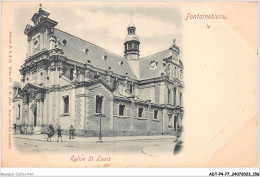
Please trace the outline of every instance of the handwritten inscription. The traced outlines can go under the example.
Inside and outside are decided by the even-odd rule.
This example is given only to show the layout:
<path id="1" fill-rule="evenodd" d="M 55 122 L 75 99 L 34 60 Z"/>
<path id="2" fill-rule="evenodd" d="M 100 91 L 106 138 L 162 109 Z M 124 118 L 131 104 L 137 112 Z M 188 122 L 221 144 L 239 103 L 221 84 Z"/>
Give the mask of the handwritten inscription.
<path id="1" fill-rule="evenodd" d="M 189 20 L 209 20 L 207 19 L 212 20 L 227 20 L 227 18 L 226 14 L 219 14 L 215 13 L 209 14 L 195 14 L 187 13 L 186 17 L 186 21 Z"/>
<path id="2" fill-rule="evenodd" d="M 95 156 L 90 156 L 86 157 L 82 154 L 83 155 L 72 155 L 70 159 L 72 162 L 88 162 L 86 161 L 91 162 L 95 161 L 100 162 L 107 162 L 111 161 L 111 157 L 98 156 L 94 157 Z"/>
<path id="3" fill-rule="evenodd" d="M 226 20 L 228 19 L 226 14 L 219 14 L 215 13 L 209 14 L 197 14 L 187 13 L 185 19 L 186 21 L 193 20 Z M 205 28 L 208 29 L 217 29 L 215 28 L 208 24 L 207 23 Z"/>

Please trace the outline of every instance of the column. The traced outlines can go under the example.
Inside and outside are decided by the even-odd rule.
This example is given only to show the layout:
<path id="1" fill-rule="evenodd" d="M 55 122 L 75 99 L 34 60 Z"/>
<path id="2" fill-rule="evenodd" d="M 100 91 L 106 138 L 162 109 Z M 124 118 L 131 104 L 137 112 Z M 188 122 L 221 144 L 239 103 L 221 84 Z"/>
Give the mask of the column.
<path id="1" fill-rule="evenodd" d="M 24 133 L 24 126 L 26 122 L 25 120 L 26 116 L 26 110 L 24 109 L 28 109 L 28 105 L 25 104 L 27 104 L 26 99 L 27 99 L 25 94 L 24 96 L 23 94 L 22 101 L 22 107 L 21 111 L 22 123 L 22 130 Z"/>
<path id="2" fill-rule="evenodd" d="M 39 115 L 40 121 L 40 125 L 41 127 L 44 123 L 43 118 L 43 109 L 44 111 L 43 103 L 43 99 L 41 99 L 39 100 L 40 112 L 40 117 Z"/>
<path id="3" fill-rule="evenodd" d="M 36 100 L 37 108 L 37 119 L 36 117 L 37 121 L 36 119 L 37 123 L 36 121 L 36 126 L 40 126 L 41 124 L 40 119 L 41 121 L 40 114 L 41 114 L 40 111 L 40 103 L 39 99 Z"/>
<path id="4" fill-rule="evenodd" d="M 60 86 L 60 76 L 59 78 L 60 74 L 60 68 L 57 68 L 56 71 L 56 77 L 55 75 L 56 81 L 56 85 L 59 86 Z"/>
<path id="5" fill-rule="evenodd" d="M 75 103 L 76 99 L 75 101 L 76 96 L 75 92 L 76 90 L 75 86 L 73 89 L 72 87 L 71 94 L 71 99 L 70 97 L 71 104 L 70 108 L 71 112 L 71 120 L 73 120 L 72 124 L 74 124 L 74 128 L 77 130 L 78 127 L 76 127 L 76 123 L 75 110 L 76 108 Z"/>
<path id="6" fill-rule="evenodd" d="M 169 91 L 167 91 L 165 82 L 163 82 L 162 84 L 161 82 L 160 89 L 160 98 L 159 102 L 160 104 L 164 104 L 167 102 L 165 101 L 169 101 L 166 99 L 168 92 L 167 94 L 165 93 Z"/>
<path id="7" fill-rule="evenodd" d="M 132 100 L 131 105 L 131 116 L 130 120 L 131 118 L 130 123 L 130 130 L 133 130 L 133 126 L 134 116 L 134 109 L 135 105 L 134 98 L 131 98 L 131 102 Z"/>
<path id="8" fill-rule="evenodd" d="M 177 86 L 176 87 L 176 106 L 179 106 L 180 105 L 179 98 L 179 90 Z"/>
<path id="9" fill-rule="evenodd" d="M 169 121 L 167 109 L 165 109 L 167 108 L 163 109 L 162 114 L 162 133 L 164 134 L 166 132 L 168 125 L 168 121 Z"/>
<path id="10" fill-rule="evenodd" d="M 46 92 L 45 95 L 43 99 L 43 123 L 45 127 L 48 122 L 47 117 L 48 117 L 47 114 L 47 110 L 48 108 L 47 107 L 48 103 L 47 105 L 48 100 L 47 102 L 48 99 L 47 94 Z"/>
<path id="11" fill-rule="evenodd" d="M 173 104 L 174 100 L 173 102 L 173 89 L 170 89 L 170 104 Z"/>
<path id="12" fill-rule="evenodd" d="M 34 117 L 33 113 L 31 109 L 34 103 L 34 102 L 31 101 L 31 98 L 30 101 L 28 111 L 28 119 L 27 126 L 27 130 L 28 134 L 30 132 L 32 132 L 33 128 L 33 123 Z"/>
<path id="13" fill-rule="evenodd" d="M 86 68 L 85 73 L 85 79 L 83 79 L 87 82 L 89 82 L 91 80 L 90 77 L 90 72 L 89 68 Z"/>
<path id="14" fill-rule="evenodd" d="M 151 112 L 151 102 L 149 102 L 148 111 L 148 132 L 151 133 L 151 123 L 152 119 Z"/>
<path id="15" fill-rule="evenodd" d="M 127 81 L 125 79 L 123 82 L 123 91 L 122 91 L 123 93 L 124 95 L 127 88 Z"/>
<path id="16" fill-rule="evenodd" d="M 53 120 L 54 122 L 53 117 L 53 109 L 52 111 L 53 107 L 53 99 L 52 101 L 53 96 L 53 92 L 49 92 L 48 97 L 48 103 L 49 101 L 48 108 L 48 122 L 49 124 L 53 124 Z"/>
<path id="17" fill-rule="evenodd" d="M 55 69 L 54 63 L 51 64 L 50 73 L 50 86 L 54 86 L 55 84 L 55 73 L 56 67 Z"/>
<path id="18" fill-rule="evenodd" d="M 60 118 L 59 114 L 60 106 L 59 102 L 60 98 L 59 93 L 58 91 L 53 92 L 55 93 L 54 104 L 55 102 L 54 109 L 55 107 L 54 113 L 56 125 L 60 125 Z"/>
<path id="19" fill-rule="evenodd" d="M 114 100 L 112 96 L 110 103 L 110 108 L 111 122 L 111 130 L 114 130 Z"/>

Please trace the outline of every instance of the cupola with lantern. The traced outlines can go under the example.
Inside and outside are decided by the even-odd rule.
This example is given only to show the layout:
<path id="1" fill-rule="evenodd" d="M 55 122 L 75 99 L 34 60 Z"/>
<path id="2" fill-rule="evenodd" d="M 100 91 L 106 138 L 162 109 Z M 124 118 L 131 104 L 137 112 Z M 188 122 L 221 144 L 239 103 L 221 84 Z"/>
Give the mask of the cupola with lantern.
<path id="1" fill-rule="evenodd" d="M 125 41 L 124 45 L 125 49 L 124 51 L 124 55 L 127 60 L 138 60 L 139 58 L 139 46 L 140 44 L 138 36 L 136 34 L 136 28 L 132 21 L 131 22 L 128 27 L 127 30 L 128 33 L 126 38 Z"/>

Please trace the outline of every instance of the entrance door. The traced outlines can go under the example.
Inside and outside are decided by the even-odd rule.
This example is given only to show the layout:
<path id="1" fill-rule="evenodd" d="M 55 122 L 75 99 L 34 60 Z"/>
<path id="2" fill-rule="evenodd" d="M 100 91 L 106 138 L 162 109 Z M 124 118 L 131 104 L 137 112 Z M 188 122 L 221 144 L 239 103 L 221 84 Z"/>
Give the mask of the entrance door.
<path id="1" fill-rule="evenodd" d="M 34 118 L 34 127 L 36 127 L 37 123 L 37 106 L 35 106 L 35 108 L 33 112 Z"/>

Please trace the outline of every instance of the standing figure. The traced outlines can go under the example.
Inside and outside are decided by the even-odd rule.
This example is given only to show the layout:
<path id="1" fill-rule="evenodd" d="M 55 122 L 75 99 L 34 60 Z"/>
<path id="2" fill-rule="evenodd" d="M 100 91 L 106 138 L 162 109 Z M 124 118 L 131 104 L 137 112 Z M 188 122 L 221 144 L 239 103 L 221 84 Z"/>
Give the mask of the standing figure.
<path id="1" fill-rule="evenodd" d="M 16 134 L 16 124 L 13 124 L 14 133 L 12 134 Z"/>
<path id="2" fill-rule="evenodd" d="M 48 138 L 47 136 L 47 141 L 49 141 L 50 140 L 51 142 L 51 138 L 54 134 L 54 129 L 52 125 L 49 125 L 47 132 Z"/>
<path id="3" fill-rule="evenodd" d="M 74 135 L 75 131 L 74 126 L 73 128 L 72 124 L 69 130 L 70 138 L 68 139 L 74 139 Z"/>
<path id="4" fill-rule="evenodd" d="M 60 127 L 60 125 L 57 130 L 58 137 L 57 142 L 59 142 L 59 138 L 61 138 L 61 143 L 62 141 L 62 137 L 61 133 L 62 131 Z"/>

